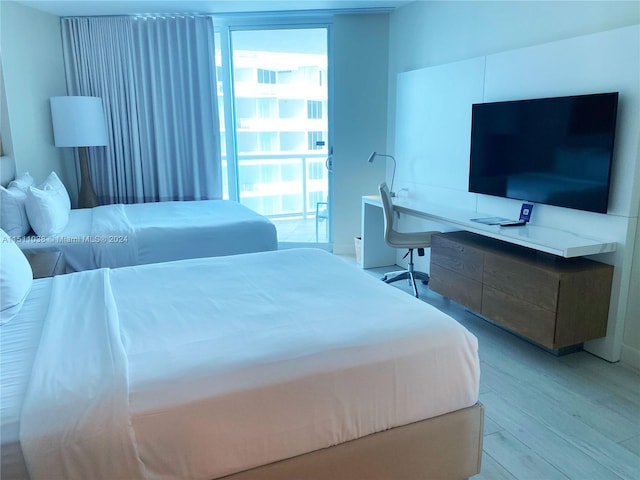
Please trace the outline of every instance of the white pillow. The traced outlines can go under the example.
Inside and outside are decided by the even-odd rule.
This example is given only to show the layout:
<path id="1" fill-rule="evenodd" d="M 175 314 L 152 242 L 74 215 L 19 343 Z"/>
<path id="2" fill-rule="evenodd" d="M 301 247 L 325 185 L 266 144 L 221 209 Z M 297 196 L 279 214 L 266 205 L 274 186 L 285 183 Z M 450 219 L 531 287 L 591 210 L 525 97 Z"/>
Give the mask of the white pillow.
<path id="1" fill-rule="evenodd" d="M 51 185 L 54 189 L 59 190 L 60 195 L 64 197 L 66 206 L 69 210 L 71 207 L 70 197 L 66 188 L 57 175 L 53 170 L 39 188 L 43 189 L 46 184 Z"/>
<path id="2" fill-rule="evenodd" d="M 70 199 L 65 187 L 53 171 L 42 185 L 36 188 L 32 186 L 28 188 L 26 195 L 26 211 L 31 227 L 38 236 L 47 236 L 59 233 L 64 229 L 68 222 L 70 209 Z"/>
<path id="3" fill-rule="evenodd" d="M 32 270 L 26 258 L 22 252 L 18 247 L 4 231 L 0 229 L 0 325 L 3 325 L 12 319 L 19 311 L 32 286 L 33 278 Z"/>
<path id="4" fill-rule="evenodd" d="M 0 186 L 0 226 L 9 236 L 22 236 L 29 232 L 30 226 L 25 206 L 26 198 L 26 193 L 18 188 L 11 186 L 5 188 Z"/>
<path id="5" fill-rule="evenodd" d="M 26 195 L 26 189 L 34 183 L 33 177 L 28 172 L 24 172 L 14 180 L 10 182 L 7 188 L 0 187 L 0 226 L 9 236 L 21 236 L 26 234 L 31 229 L 25 207 Z"/>
<path id="6" fill-rule="evenodd" d="M 8 184 L 8 188 L 15 187 L 25 192 L 27 189 L 34 184 L 34 180 L 32 176 L 28 172 L 24 172 L 16 177 L 15 179 Z"/>

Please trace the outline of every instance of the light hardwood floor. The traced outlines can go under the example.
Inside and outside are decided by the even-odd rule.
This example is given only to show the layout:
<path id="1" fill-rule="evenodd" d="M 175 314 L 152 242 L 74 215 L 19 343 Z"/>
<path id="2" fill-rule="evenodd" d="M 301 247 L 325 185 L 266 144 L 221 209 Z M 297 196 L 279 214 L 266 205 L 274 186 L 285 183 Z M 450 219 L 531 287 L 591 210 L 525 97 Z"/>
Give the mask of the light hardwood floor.
<path id="1" fill-rule="evenodd" d="M 620 364 L 611 364 L 584 351 L 557 357 L 483 320 L 459 305 L 421 286 L 419 292 L 423 300 L 448 313 L 478 337 L 481 368 L 480 400 L 485 406 L 484 452 L 481 472 L 473 480 L 528 479 L 574 479 L 579 480 L 640 479 L 640 372 Z M 366 270 L 376 276 L 397 267 Z M 393 285 L 410 293 L 408 282 L 400 281 Z"/>

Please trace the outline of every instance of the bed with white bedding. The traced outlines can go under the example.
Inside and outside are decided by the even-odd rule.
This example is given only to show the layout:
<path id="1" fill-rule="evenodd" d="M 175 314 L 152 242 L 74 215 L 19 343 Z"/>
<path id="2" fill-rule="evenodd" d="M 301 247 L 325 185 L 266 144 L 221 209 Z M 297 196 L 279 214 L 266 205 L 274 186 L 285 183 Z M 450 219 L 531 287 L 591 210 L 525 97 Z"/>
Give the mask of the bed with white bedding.
<path id="1" fill-rule="evenodd" d="M 277 249 L 277 235 L 275 227 L 267 218 L 236 202 L 219 200 L 180 201 L 122 205 L 106 205 L 88 209 L 71 209 L 71 201 L 66 188 L 54 171 L 37 187 L 34 178 L 26 171 L 15 177 L 15 164 L 10 157 L 0 157 L 0 227 L 13 238 L 24 252 L 63 251 L 68 272 L 136 265 L 193 258 L 230 255 Z"/>
<path id="2" fill-rule="evenodd" d="M 100 206 L 89 209 L 75 209 L 70 211 L 68 224 L 61 232 L 47 236 L 29 235 L 17 238 L 16 242 L 23 251 L 32 252 L 58 250 L 64 253 L 68 273 L 105 267 L 110 268 L 194 258 L 229 255 L 277 249 L 277 236 L 275 226 L 265 217 L 236 202 L 220 200 L 202 200 L 198 201 L 164 202 L 126 205 L 121 204 Z"/>
<path id="3" fill-rule="evenodd" d="M 139 478 L 212 479 L 231 475 L 233 479 L 338 478 L 463 478 L 479 472 L 482 438 L 482 408 L 477 404 L 479 383 L 477 340 L 465 328 L 438 310 L 379 281 L 321 250 L 301 249 L 80 272 L 36 281 L 17 316 L 0 328 L 2 408 L 2 478 L 24 478 L 25 458 L 31 478 Z"/>

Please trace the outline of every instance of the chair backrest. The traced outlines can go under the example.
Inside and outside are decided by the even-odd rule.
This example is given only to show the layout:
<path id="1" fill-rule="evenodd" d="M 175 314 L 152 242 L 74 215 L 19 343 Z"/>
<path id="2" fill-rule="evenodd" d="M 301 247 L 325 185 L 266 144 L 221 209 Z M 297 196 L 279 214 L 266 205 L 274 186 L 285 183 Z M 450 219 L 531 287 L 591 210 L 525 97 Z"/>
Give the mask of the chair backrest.
<path id="1" fill-rule="evenodd" d="M 384 216 L 384 237 L 386 243 L 390 242 L 388 240 L 393 228 L 393 207 L 391 195 L 385 181 L 379 187 L 380 196 L 382 201 Z"/>

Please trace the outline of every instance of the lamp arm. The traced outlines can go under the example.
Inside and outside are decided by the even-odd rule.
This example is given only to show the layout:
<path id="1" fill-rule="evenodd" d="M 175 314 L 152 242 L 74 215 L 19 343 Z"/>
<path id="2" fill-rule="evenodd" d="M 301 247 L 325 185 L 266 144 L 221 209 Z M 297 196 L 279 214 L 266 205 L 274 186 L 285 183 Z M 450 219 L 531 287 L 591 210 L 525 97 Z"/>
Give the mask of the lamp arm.
<path id="1" fill-rule="evenodd" d="M 397 166 L 395 157 L 391 155 L 378 153 L 375 151 L 373 151 L 368 158 L 368 163 L 373 163 L 374 159 L 378 156 L 382 157 L 391 158 L 393 161 L 393 167 L 391 184 L 390 193 L 391 198 L 397 196 L 393 190 L 393 186 L 395 177 L 396 167 Z"/>
<path id="2" fill-rule="evenodd" d="M 396 169 L 396 161 L 394 157 L 390 155 L 389 156 L 393 161 L 393 168 L 391 186 L 390 191 L 390 195 L 393 197 L 397 196 L 393 190 L 393 187 Z"/>
<path id="3" fill-rule="evenodd" d="M 394 156 L 387 154 L 375 154 L 382 157 L 386 157 L 392 159 L 393 163 L 392 179 L 390 189 L 390 195 L 391 197 L 395 197 L 396 195 L 394 191 L 393 192 L 393 187 L 396 169 L 397 164 Z"/>

